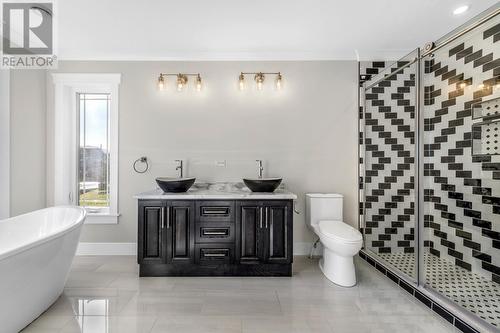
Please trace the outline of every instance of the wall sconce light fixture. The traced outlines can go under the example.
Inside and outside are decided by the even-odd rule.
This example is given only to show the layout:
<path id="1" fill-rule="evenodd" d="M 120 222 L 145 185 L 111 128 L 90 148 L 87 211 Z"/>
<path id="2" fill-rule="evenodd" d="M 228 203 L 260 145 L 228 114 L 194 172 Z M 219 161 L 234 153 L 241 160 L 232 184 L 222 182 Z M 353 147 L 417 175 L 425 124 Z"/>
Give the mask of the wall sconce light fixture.
<path id="1" fill-rule="evenodd" d="M 180 73 L 176 74 L 172 73 L 160 73 L 159 77 L 157 82 L 159 91 L 166 89 L 166 76 L 175 76 L 176 78 L 177 91 L 182 91 L 187 85 L 189 76 L 195 76 L 195 91 L 202 91 L 202 79 L 199 73 L 195 74 L 189 73 Z"/>
<path id="2" fill-rule="evenodd" d="M 257 89 L 260 90 L 262 90 L 264 81 L 265 79 L 265 75 L 262 73 L 256 73 L 254 79 L 257 85 Z"/>
<path id="3" fill-rule="evenodd" d="M 201 91 L 202 87 L 202 80 L 200 75 L 199 73 L 196 77 L 195 82 L 195 88 L 197 92 Z"/>
<path id="4" fill-rule="evenodd" d="M 246 87 L 245 75 L 254 75 L 254 79 L 258 90 L 262 90 L 266 75 L 276 75 L 275 84 L 275 86 L 277 90 L 281 90 L 283 86 L 283 77 L 281 73 L 282 72 L 241 72 L 238 79 L 239 85 L 239 89 L 243 91 Z"/>
<path id="5" fill-rule="evenodd" d="M 244 90 L 246 85 L 245 78 L 243 73 L 242 72 L 239 76 L 239 88 L 240 90 Z"/>
<path id="6" fill-rule="evenodd" d="M 278 73 L 277 77 L 276 75 L 275 85 L 277 90 L 281 90 L 282 88 L 282 84 L 283 82 L 281 73 Z"/>

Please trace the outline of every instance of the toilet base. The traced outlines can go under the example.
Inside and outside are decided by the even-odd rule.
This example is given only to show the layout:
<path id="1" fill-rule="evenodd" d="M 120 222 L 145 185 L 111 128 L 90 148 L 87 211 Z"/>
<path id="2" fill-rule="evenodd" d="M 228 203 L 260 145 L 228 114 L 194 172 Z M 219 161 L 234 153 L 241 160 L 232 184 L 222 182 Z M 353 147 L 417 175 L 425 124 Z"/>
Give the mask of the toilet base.
<path id="1" fill-rule="evenodd" d="M 340 256 L 336 254 L 332 251 L 324 247 L 323 254 L 323 258 L 321 258 L 319 262 L 319 266 L 325 277 L 334 283 L 343 287 L 352 287 L 356 285 L 356 278 L 353 257 L 346 257 Z"/>

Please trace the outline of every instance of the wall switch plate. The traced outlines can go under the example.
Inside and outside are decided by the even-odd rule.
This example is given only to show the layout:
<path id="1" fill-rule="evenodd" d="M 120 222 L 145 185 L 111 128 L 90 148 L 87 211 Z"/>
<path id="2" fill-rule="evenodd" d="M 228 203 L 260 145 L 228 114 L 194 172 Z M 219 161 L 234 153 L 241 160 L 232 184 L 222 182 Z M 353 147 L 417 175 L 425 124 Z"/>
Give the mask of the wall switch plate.
<path id="1" fill-rule="evenodd" d="M 219 167 L 226 167 L 226 160 L 220 160 L 216 161 L 216 166 Z"/>

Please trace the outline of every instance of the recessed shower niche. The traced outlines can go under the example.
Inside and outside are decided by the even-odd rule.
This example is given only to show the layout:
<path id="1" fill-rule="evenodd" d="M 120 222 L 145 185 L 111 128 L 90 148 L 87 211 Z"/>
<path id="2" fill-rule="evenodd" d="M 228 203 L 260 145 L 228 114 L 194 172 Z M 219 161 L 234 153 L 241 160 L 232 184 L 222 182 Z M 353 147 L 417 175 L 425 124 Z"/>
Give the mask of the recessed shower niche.
<path id="1" fill-rule="evenodd" d="M 472 126 L 472 152 L 473 156 L 488 155 L 496 155 L 500 154 L 500 98 L 496 98 L 478 103 L 472 105 L 472 115 L 474 123 Z"/>

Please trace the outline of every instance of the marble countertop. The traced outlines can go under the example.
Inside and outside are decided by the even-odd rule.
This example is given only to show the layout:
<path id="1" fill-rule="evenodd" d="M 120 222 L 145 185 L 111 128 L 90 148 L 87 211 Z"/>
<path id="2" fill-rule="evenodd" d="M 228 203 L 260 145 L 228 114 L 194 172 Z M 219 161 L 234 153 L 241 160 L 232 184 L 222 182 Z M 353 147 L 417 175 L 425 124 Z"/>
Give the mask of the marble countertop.
<path id="1" fill-rule="evenodd" d="M 256 192 L 252 192 L 242 183 L 195 183 L 187 192 L 181 193 L 167 193 L 158 188 L 150 191 L 139 193 L 133 197 L 137 199 L 210 199 L 230 200 L 235 199 L 260 200 L 270 200 L 274 199 L 293 200 L 297 199 L 297 195 L 284 189 L 282 185 L 274 192 L 270 193 Z"/>

